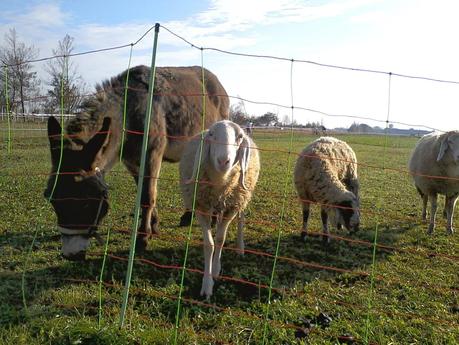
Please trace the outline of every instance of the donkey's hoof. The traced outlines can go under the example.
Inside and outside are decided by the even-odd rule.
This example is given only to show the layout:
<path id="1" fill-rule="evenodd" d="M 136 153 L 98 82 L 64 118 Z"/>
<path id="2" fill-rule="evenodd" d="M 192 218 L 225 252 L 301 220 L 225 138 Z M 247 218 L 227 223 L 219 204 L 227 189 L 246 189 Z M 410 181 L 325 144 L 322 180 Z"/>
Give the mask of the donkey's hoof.
<path id="1" fill-rule="evenodd" d="M 136 242 L 136 249 L 137 253 L 141 254 L 145 252 L 147 248 L 148 244 L 148 238 L 144 237 L 137 237 Z"/>
<path id="2" fill-rule="evenodd" d="M 191 225 L 192 217 L 192 213 L 193 212 L 187 211 L 181 216 L 179 226 L 182 227 L 190 226 Z"/>
<path id="3" fill-rule="evenodd" d="M 308 238 L 307 233 L 306 231 L 302 231 L 300 236 L 301 240 L 301 241 L 306 242 L 307 242 L 307 236 Z"/>

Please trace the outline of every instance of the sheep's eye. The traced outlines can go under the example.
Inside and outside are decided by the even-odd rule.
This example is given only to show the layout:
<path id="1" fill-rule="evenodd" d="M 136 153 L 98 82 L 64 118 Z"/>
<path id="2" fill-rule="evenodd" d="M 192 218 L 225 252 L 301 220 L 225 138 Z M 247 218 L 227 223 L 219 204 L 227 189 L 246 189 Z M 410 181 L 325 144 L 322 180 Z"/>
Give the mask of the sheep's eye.
<path id="1" fill-rule="evenodd" d="M 214 133 L 210 132 L 208 134 L 210 137 L 214 135 L 212 134 Z"/>
<path id="2" fill-rule="evenodd" d="M 242 134 L 238 134 L 237 138 L 235 139 L 238 141 L 240 141 L 243 137 L 243 135 Z"/>

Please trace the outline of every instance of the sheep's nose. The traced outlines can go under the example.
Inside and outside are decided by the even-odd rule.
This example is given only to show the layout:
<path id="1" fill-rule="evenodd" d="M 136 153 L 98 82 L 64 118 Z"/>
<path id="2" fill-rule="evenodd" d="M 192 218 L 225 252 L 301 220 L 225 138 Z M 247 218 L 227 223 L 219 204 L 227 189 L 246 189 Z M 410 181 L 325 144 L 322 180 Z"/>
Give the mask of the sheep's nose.
<path id="1" fill-rule="evenodd" d="M 224 167 L 229 164 L 230 160 L 230 159 L 226 157 L 225 158 L 221 158 L 221 157 L 217 159 L 217 161 L 219 165 L 219 166 Z"/>

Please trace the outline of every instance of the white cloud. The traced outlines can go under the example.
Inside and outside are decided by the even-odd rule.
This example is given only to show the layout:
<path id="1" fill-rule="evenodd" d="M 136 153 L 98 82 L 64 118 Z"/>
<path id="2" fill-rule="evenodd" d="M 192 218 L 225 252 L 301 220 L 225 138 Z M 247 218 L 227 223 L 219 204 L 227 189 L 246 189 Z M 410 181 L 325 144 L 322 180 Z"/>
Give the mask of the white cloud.
<path id="1" fill-rule="evenodd" d="M 354 67 L 360 67 L 459 80 L 459 73 L 455 67 L 459 58 L 459 48 L 453 44 L 459 25 L 455 17 L 459 9 L 459 2 L 444 0 L 439 4 L 426 1 L 419 1 L 345 0 L 313 2 L 295 0 L 212 0 L 208 9 L 180 19 L 160 23 L 198 46 L 218 48 L 237 52 L 264 53 L 274 52 L 278 55 Z M 384 119 L 387 111 L 387 77 L 377 78 L 353 72 L 344 73 L 311 66 L 305 68 L 295 63 L 294 88 L 294 104 L 331 113 L 358 115 Z M 72 14 L 63 12 L 57 3 L 50 3 L 24 9 L 24 13 L 9 14 L 10 22 L 0 28 L 0 33 L 10 26 L 16 26 L 19 34 L 25 41 L 39 46 L 42 56 L 48 56 L 66 32 L 75 38 L 75 50 L 80 51 L 121 45 L 136 41 L 153 24 L 145 22 L 129 22 L 104 25 L 99 23 L 70 25 Z M 204 51 L 205 66 L 217 74 L 231 95 L 238 95 L 256 101 L 265 101 L 290 105 L 289 63 L 241 58 Z M 418 81 L 407 83 L 394 77 L 391 113 L 392 119 L 410 123 L 423 122 L 435 127 L 459 127 L 458 120 L 447 120 L 459 112 L 459 106 L 452 95 L 457 94 L 456 86 L 440 87 L 434 83 L 424 84 Z M 90 85 L 116 74 L 127 67 L 129 48 L 122 50 L 82 56 L 74 59 L 84 77 Z M 158 65 L 200 65 L 200 52 L 161 28 L 160 32 Z M 317 38 L 306 45 L 301 33 L 289 39 L 292 44 L 279 46 L 278 38 L 267 37 L 263 29 L 281 32 L 293 22 L 308 29 L 321 26 L 320 19 L 327 19 L 325 29 L 332 35 L 336 33 L 340 40 L 328 36 L 325 45 L 321 31 L 305 31 Z M 134 46 L 133 64 L 150 64 L 153 33 Z M 278 110 L 282 116 L 290 111 L 266 106 L 257 106 L 246 103 L 247 110 L 255 114 Z M 297 111 L 299 121 L 317 121 L 320 116 Z M 341 125 L 353 120 L 325 118 L 326 127 Z M 439 121 L 432 121 L 432 114 L 436 110 Z M 353 35 L 346 35 L 345 29 L 351 29 Z"/>
<path id="2" fill-rule="evenodd" d="M 38 28 L 54 28 L 64 26 L 70 15 L 63 12 L 57 4 L 53 3 L 45 3 L 36 5 L 27 10 L 22 14 L 15 14 L 14 21 L 22 26 L 22 25 L 27 26 Z"/>

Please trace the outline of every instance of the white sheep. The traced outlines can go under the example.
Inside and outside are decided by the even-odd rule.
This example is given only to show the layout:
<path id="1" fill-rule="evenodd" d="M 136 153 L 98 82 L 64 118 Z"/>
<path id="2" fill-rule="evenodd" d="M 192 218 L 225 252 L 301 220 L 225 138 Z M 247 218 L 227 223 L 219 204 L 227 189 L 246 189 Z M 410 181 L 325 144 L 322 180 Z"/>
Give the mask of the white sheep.
<path id="1" fill-rule="evenodd" d="M 455 204 L 459 193 L 459 131 L 451 131 L 444 133 L 434 133 L 423 136 L 418 142 L 414 149 L 409 161 L 409 169 L 414 181 L 416 187 L 423 200 L 422 218 L 426 221 L 427 215 L 426 209 L 428 200 L 430 199 L 431 207 L 429 227 L 427 232 L 431 235 L 435 226 L 435 219 L 437 207 L 437 194 L 441 194 L 445 195 L 445 207 L 447 222 L 446 230 L 448 234 L 453 234 L 453 217 Z"/>
<path id="2" fill-rule="evenodd" d="M 232 220 L 239 214 L 237 244 L 239 251 L 243 254 L 244 247 L 242 230 L 244 222 L 243 212 L 250 200 L 258 178 L 260 166 L 258 149 L 253 140 L 234 122 L 224 120 L 214 123 L 208 130 L 202 133 L 203 137 L 201 142 L 201 135 L 197 135 L 188 143 L 180 162 L 181 189 L 186 209 L 192 209 L 195 190 L 195 181 L 198 180 L 195 205 L 196 215 L 203 232 L 204 244 L 204 256 L 205 262 L 201 293 L 208 298 L 212 295 L 214 283 L 213 279 L 219 276 L 221 269 L 221 255 L 228 227 Z M 216 231 L 216 242 L 215 245 L 212 234 L 211 217 L 217 214 Z M 202 141 L 202 153 L 200 151 Z"/>
<path id="3" fill-rule="evenodd" d="M 311 203 L 318 203 L 321 207 L 321 215 L 323 231 L 323 241 L 330 243 L 328 224 L 328 216 L 332 217 L 334 224 L 339 230 L 343 224 L 349 231 L 358 231 L 360 219 L 359 204 L 359 185 L 357 173 L 357 161 L 355 153 L 347 143 L 332 137 L 321 137 L 309 144 L 301 153 L 296 162 L 294 173 L 294 183 L 303 207 L 303 224 L 301 237 L 305 241 L 307 234 L 307 225 Z"/>

